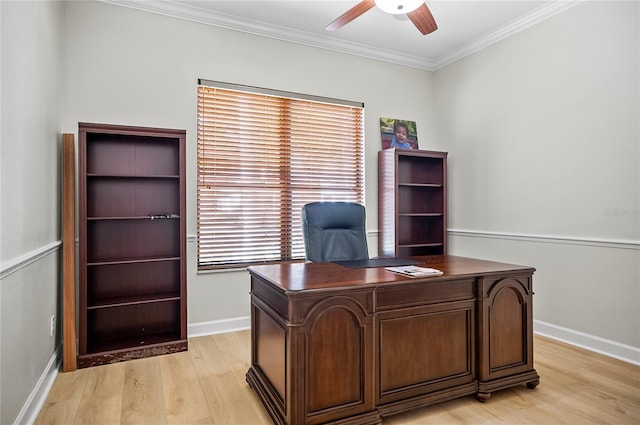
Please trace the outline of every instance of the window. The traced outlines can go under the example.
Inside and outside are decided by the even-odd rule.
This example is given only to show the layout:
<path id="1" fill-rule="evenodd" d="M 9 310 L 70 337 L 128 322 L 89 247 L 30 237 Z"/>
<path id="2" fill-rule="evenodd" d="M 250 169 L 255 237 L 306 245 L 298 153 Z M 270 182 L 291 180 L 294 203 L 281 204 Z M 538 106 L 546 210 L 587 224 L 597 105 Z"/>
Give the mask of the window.
<path id="1" fill-rule="evenodd" d="M 300 216 L 302 205 L 316 201 L 333 201 L 364 202 L 364 167 L 363 104 L 323 99 L 301 95 L 200 80 L 198 86 L 198 182 L 197 187 L 198 263 L 199 269 L 245 266 L 251 264 L 303 259 L 304 253 Z"/>

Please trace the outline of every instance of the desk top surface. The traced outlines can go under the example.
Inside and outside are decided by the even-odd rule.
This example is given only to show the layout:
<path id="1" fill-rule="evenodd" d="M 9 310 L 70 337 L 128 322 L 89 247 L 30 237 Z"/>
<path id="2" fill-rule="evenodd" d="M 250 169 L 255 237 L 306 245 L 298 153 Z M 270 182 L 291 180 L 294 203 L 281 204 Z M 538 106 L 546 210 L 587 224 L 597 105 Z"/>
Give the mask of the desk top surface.
<path id="1" fill-rule="evenodd" d="M 387 270 L 383 267 L 375 268 L 349 268 L 333 263 L 284 263 L 249 267 L 248 271 L 253 275 L 259 277 L 286 292 L 342 289 L 348 287 L 365 287 L 375 285 L 391 285 L 399 283 L 406 283 L 431 282 L 456 279 L 467 277 L 489 276 L 509 272 L 513 272 L 529 274 L 536 270 L 532 267 L 510 264 L 464 257 L 444 255 L 440 256 L 412 257 L 412 259 L 420 261 L 420 266 L 435 268 L 444 272 L 442 276 L 415 278 L 404 276 Z"/>

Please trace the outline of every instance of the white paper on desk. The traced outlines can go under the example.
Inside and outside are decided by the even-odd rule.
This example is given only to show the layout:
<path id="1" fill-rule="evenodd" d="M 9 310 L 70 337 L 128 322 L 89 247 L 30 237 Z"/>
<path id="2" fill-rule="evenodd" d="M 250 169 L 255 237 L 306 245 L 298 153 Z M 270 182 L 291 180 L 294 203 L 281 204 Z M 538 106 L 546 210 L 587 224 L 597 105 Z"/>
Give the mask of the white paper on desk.
<path id="1" fill-rule="evenodd" d="M 386 270 L 390 271 L 411 277 L 419 277 L 438 276 L 443 275 L 442 271 L 437 269 L 408 265 L 410 266 L 389 267 L 385 267 Z"/>

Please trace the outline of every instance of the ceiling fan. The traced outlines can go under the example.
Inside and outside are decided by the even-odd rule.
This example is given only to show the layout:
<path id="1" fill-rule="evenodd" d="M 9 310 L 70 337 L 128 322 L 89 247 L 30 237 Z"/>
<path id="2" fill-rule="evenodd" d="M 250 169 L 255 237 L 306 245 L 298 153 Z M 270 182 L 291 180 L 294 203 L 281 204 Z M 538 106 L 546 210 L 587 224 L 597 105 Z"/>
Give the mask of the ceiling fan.
<path id="1" fill-rule="evenodd" d="M 388 13 L 393 14 L 406 14 L 419 31 L 424 35 L 431 33 L 437 29 L 437 25 L 429 9 L 423 0 L 362 0 L 352 8 L 330 23 L 325 29 L 330 31 L 337 30 L 366 12 L 375 6 Z"/>

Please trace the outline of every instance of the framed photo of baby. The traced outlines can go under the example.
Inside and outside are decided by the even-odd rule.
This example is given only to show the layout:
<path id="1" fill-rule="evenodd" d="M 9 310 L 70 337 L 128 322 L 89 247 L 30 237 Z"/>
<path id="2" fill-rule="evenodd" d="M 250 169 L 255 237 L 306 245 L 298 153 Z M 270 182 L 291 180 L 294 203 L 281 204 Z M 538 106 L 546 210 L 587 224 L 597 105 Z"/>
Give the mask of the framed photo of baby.
<path id="1" fill-rule="evenodd" d="M 395 148 L 402 149 L 419 149 L 418 144 L 417 131 L 416 122 L 412 121 L 387 118 L 380 118 L 380 125 L 382 144 L 383 149 Z"/>

